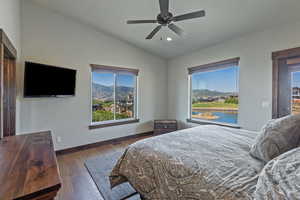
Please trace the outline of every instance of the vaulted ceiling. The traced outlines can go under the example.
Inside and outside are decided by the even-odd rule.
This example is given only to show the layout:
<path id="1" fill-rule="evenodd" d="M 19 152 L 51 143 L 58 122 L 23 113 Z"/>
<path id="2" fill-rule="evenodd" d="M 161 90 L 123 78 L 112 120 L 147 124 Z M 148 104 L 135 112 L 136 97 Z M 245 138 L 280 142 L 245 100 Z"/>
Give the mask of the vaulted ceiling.
<path id="1" fill-rule="evenodd" d="M 67 16 L 71 17 L 79 21 L 92 26 L 97 29 L 150 52 L 164 58 L 170 58 L 188 53 L 189 52 L 216 44 L 245 34 L 262 30 L 278 25 L 300 20 L 300 0 L 170 0 L 170 10 L 173 14 L 177 15 L 199 10 L 206 9 L 206 17 L 200 19 L 196 19 L 175 23 L 179 26 L 184 29 L 187 34 L 184 38 L 180 38 L 172 32 L 164 27 L 161 32 L 155 36 L 154 40 L 145 40 L 145 38 L 156 26 L 155 24 L 135 25 L 127 25 L 126 21 L 130 19 L 155 19 L 159 11 L 159 0 L 31 0 L 36 3 Z M 174 40 L 168 43 L 165 37 L 170 37 Z"/>

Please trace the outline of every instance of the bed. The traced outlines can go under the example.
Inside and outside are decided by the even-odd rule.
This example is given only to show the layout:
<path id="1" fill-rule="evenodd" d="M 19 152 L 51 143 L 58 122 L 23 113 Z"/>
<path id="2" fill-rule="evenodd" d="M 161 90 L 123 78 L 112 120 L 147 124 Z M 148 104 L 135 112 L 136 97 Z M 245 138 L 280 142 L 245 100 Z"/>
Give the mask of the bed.
<path id="1" fill-rule="evenodd" d="M 259 175 L 265 164 L 249 155 L 249 151 L 258 133 L 244 130 L 228 128 L 219 126 L 207 125 L 179 131 L 143 140 L 129 146 L 112 171 L 110 177 L 111 186 L 113 187 L 128 181 L 144 199 L 150 200 L 163 199 L 181 200 L 186 199 L 222 199 L 226 200 L 253 199 Z"/>

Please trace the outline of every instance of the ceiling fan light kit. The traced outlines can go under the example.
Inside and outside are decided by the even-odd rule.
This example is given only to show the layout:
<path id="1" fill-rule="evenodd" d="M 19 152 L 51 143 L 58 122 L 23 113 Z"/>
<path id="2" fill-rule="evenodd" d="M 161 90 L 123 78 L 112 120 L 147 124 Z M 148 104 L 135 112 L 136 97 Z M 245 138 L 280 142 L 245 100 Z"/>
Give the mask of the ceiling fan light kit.
<path id="1" fill-rule="evenodd" d="M 203 10 L 177 16 L 174 17 L 172 13 L 169 12 L 169 0 L 159 0 L 160 6 L 160 11 L 161 11 L 157 16 L 156 20 L 131 20 L 127 21 L 127 24 L 143 24 L 148 23 L 153 24 L 158 24 L 158 25 L 146 38 L 147 40 L 151 40 L 161 29 L 163 27 L 167 27 L 175 33 L 180 37 L 184 35 L 184 31 L 181 28 L 174 24 L 174 22 L 182 21 L 197 18 L 204 17 L 205 15 L 205 11 Z"/>

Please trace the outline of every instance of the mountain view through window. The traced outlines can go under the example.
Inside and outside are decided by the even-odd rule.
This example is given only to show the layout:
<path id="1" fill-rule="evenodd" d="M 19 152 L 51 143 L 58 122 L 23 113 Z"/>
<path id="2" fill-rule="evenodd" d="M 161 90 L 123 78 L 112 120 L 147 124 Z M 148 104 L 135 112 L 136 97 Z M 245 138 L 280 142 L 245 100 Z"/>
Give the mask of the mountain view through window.
<path id="1" fill-rule="evenodd" d="M 192 97 L 191 98 L 192 103 L 191 114 L 191 118 L 197 120 L 205 120 L 224 123 L 237 124 L 239 99 L 238 96 L 238 87 L 239 67 L 234 66 L 232 67 L 223 68 L 212 71 L 208 71 L 193 73 L 191 76 Z"/>
<path id="2" fill-rule="evenodd" d="M 122 120 L 131 119 L 135 117 L 135 94 L 136 76 L 132 74 L 120 73 L 100 72 L 93 72 L 92 75 L 92 122 L 102 122 L 116 120 Z"/>

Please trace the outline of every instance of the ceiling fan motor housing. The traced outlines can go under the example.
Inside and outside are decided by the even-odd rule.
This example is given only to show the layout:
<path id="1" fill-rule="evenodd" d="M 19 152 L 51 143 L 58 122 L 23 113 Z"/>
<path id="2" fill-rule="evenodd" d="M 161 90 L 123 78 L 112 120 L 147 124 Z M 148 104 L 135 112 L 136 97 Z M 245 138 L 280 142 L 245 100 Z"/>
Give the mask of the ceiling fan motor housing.
<path id="1" fill-rule="evenodd" d="M 166 26 L 172 22 L 173 20 L 173 14 L 169 12 L 167 15 L 163 16 L 160 14 L 158 14 L 157 18 L 157 22 L 162 25 L 165 26 Z"/>

